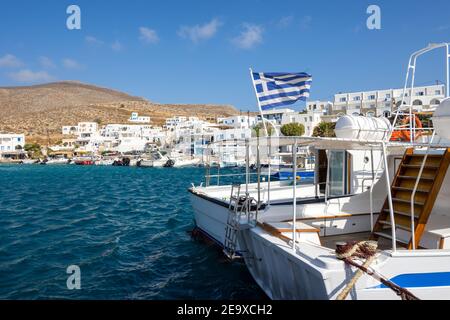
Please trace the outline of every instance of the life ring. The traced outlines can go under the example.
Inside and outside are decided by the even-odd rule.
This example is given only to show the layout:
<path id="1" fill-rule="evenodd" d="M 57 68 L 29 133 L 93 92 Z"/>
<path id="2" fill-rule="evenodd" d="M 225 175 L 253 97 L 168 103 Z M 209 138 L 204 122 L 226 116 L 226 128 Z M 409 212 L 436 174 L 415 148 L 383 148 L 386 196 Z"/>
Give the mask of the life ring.
<path id="1" fill-rule="evenodd" d="M 411 137 L 410 130 L 394 130 L 392 133 L 390 141 L 415 141 L 418 138 L 423 135 L 423 130 L 419 130 L 423 128 L 422 122 L 420 120 L 418 116 L 414 115 L 415 129 L 413 133 L 413 139 L 411 140 Z M 408 125 L 410 122 L 410 117 L 408 116 L 402 121 L 402 125 Z"/>

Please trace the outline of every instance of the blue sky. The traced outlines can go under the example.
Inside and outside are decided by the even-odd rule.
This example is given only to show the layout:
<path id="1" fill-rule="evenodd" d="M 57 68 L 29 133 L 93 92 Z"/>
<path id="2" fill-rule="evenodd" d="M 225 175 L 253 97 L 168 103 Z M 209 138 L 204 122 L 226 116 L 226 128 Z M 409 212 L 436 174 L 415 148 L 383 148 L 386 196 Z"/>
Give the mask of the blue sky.
<path id="1" fill-rule="evenodd" d="M 307 72 L 313 75 L 311 99 L 331 99 L 336 92 L 392 88 L 403 86 L 407 60 L 410 54 L 432 42 L 450 41 L 449 0 L 421 1 L 396 0 L 392 1 L 322 1 L 208 0 L 180 0 L 154 1 L 142 0 L 116 1 L 44 0 L 38 1 L 2 0 L 0 14 L 0 86 L 18 86 L 60 80 L 76 80 L 116 89 L 160 103 L 206 103 L 231 104 L 242 110 L 257 110 L 256 102 L 248 70 L 250 66 L 256 71 L 286 71 Z M 423 85 L 445 80 L 443 52 L 437 52 L 424 57 L 419 63 L 417 82 Z M 71 3 L 81 7 L 81 30 L 67 30 L 66 25 L 66 9 Z M 381 7 L 381 30 L 370 30 L 366 28 L 367 8 L 371 3 Z"/>

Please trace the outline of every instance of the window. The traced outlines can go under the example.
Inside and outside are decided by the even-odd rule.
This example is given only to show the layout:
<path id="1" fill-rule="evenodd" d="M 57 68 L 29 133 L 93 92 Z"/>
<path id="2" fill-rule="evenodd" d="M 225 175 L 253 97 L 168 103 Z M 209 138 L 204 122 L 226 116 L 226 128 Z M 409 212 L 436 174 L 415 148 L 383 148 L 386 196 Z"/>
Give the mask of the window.
<path id="1" fill-rule="evenodd" d="M 360 97 L 358 96 L 356 96 L 352 99 L 355 101 L 360 101 Z"/>
<path id="2" fill-rule="evenodd" d="M 386 94 L 385 98 L 386 96 L 386 99 L 390 99 L 391 98 L 391 94 Z"/>
<path id="3" fill-rule="evenodd" d="M 368 98 L 370 100 L 375 100 L 376 96 L 375 98 L 375 95 L 369 95 Z"/>
<path id="4" fill-rule="evenodd" d="M 418 96 L 423 96 L 424 94 L 423 90 L 422 92 L 421 90 L 419 93 L 418 91 Z"/>
<path id="5" fill-rule="evenodd" d="M 338 100 L 341 102 L 346 102 L 346 98 L 344 97 L 342 97 Z"/>
<path id="6" fill-rule="evenodd" d="M 435 90 L 435 95 L 440 95 L 441 93 L 441 91 L 439 90 Z"/>

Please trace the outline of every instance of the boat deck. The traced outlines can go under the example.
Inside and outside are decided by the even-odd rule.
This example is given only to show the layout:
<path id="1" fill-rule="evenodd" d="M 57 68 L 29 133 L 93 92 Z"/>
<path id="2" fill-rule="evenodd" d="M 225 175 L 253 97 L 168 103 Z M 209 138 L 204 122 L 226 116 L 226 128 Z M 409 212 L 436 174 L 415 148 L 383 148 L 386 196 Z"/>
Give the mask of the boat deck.
<path id="1" fill-rule="evenodd" d="M 361 241 L 365 241 L 370 239 L 371 232 L 360 232 L 362 233 L 345 234 L 329 236 L 320 237 L 321 245 L 328 248 L 332 249 L 336 249 L 336 243 L 340 242 Z M 388 250 L 392 249 L 392 244 L 391 240 L 383 238 L 379 238 L 377 241 L 379 250 Z M 397 242 L 397 249 L 402 250 L 407 247 Z"/>

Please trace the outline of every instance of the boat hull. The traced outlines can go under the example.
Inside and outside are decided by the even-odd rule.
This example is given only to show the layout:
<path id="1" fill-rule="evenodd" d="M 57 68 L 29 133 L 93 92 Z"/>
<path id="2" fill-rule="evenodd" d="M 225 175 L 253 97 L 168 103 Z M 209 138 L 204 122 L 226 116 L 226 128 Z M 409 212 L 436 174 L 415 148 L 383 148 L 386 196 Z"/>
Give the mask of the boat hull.
<path id="1" fill-rule="evenodd" d="M 265 293 L 272 299 L 295 300 L 334 300 L 353 277 L 356 271 L 354 267 L 349 267 L 335 257 L 334 250 L 307 243 L 299 243 L 296 254 L 291 245 L 264 232 L 260 227 L 249 230 L 245 230 L 239 233 L 239 240 L 242 249 L 246 251 L 244 258 L 247 266 L 252 276 Z M 406 288 L 420 299 L 450 299 L 450 250 L 426 250 L 430 252 L 409 251 L 393 253 L 389 251 L 382 251 L 372 266 L 376 271 L 400 286 Z M 400 299 L 395 293 L 370 276 L 364 274 L 356 283 L 347 298 L 354 300 L 375 300 Z"/>
<path id="2" fill-rule="evenodd" d="M 229 212 L 227 206 L 211 201 L 210 199 L 206 199 L 196 194 L 190 193 L 190 198 L 194 213 L 195 221 L 197 229 L 209 238 L 220 247 L 224 246 L 227 221 Z M 240 248 L 238 243 L 237 250 L 239 253 Z"/>

